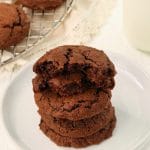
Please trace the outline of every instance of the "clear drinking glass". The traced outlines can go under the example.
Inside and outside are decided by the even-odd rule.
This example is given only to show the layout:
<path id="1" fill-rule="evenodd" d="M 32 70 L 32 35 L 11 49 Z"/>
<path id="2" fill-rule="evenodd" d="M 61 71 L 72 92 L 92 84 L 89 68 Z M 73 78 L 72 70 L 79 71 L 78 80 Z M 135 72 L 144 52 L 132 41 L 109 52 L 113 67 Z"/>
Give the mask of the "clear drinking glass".
<path id="1" fill-rule="evenodd" d="M 124 26 L 127 37 L 130 43 L 136 48 L 140 50 L 146 51 L 150 52 L 150 0 L 123 0 L 123 11 L 124 17 Z"/>

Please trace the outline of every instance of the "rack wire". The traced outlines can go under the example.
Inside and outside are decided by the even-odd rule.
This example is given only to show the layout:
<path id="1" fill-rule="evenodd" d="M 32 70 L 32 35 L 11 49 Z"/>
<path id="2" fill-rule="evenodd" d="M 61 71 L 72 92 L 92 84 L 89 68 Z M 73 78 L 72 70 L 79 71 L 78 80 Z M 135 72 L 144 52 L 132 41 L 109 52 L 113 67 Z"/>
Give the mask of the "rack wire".
<path id="1" fill-rule="evenodd" d="M 70 12 L 72 9 L 72 5 L 73 7 L 74 0 L 66 0 L 64 4 L 59 8 L 52 10 L 47 10 L 43 11 L 37 10 L 33 10 L 23 7 L 24 10 L 28 16 L 30 20 L 30 29 L 28 35 L 22 42 L 7 49 L 0 49 L 0 67 L 4 65 L 12 62 L 19 58 L 23 55 L 27 54 L 35 45 L 39 43 L 41 39 L 43 39 L 46 35 L 51 33 L 63 22 L 66 17 Z M 12 3 L 13 0 L 2 0 L 3 2 Z"/>

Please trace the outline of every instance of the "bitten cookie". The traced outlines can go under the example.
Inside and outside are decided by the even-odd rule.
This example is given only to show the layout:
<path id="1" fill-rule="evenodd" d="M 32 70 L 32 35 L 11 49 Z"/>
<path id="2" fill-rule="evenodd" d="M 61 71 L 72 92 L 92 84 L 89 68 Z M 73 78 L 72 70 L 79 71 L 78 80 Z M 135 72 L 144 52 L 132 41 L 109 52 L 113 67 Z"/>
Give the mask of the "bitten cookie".
<path id="1" fill-rule="evenodd" d="M 44 110 L 47 115 L 51 115 L 54 117 L 67 119 L 77 121 L 75 120 L 79 120 L 91 117 L 98 114 L 103 111 L 106 107 L 109 107 L 111 102 L 110 103 L 111 93 L 109 90 L 104 92 L 105 91 L 98 91 L 95 89 L 88 89 L 88 90 L 84 92 L 79 94 L 66 97 L 61 97 L 51 92 L 37 93 L 34 94 L 35 97 L 35 101 L 39 108 Z"/>
<path id="2" fill-rule="evenodd" d="M 89 47 L 85 46 L 60 46 L 48 52 L 36 62 L 33 68 L 33 71 L 41 76 L 46 79 L 57 77 L 56 76 L 64 74 L 65 72 L 69 73 L 78 72 L 83 73 L 86 78 L 89 81 L 93 84 L 95 88 L 106 88 L 110 86 L 111 90 L 114 86 L 115 85 L 111 83 L 114 82 L 114 80 L 113 79 L 116 73 L 113 63 L 112 63 L 103 51 L 100 51 L 94 48 Z M 112 82 L 108 82 L 108 79 L 112 81 Z"/>
<path id="3" fill-rule="evenodd" d="M 48 90 L 52 92 L 54 92 L 61 96 L 68 96 L 76 94 L 83 92 L 88 88 L 90 87 L 92 88 L 95 86 L 83 75 L 85 74 L 78 73 L 74 73 L 72 74 L 62 75 L 55 77 L 51 79 L 45 79 L 41 77 L 43 76 L 36 76 L 33 80 L 33 88 L 34 92 L 42 92 Z M 111 89 L 113 88 L 115 84 L 114 79 L 110 78 L 108 78 L 104 83 L 103 85 L 104 89 Z"/>
<path id="4" fill-rule="evenodd" d="M 46 135 L 48 137 L 56 143 L 57 145 L 62 146 L 74 147 L 78 148 L 85 147 L 90 145 L 97 144 L 108 138 L 112 136 L 112 133 L 115 127 L 116 123 L 116 118 L 114 117 L 104 128 L 93 134 L 89 136 L 80 138 L 73 138 L 65 136 L 62 136 L 54 131 L 55 130 L 50 129 L 45 123 L 46 122 L 41 121 L 40 126 L 41 129 Z"/>
<path id="5" fill-rule="evenodd" d="M 20 4 L 26 7 L 33 9 L 47 10 L 54 9 L 62 5 L 65 0 L 17 0 L 16 3 L 16 4 Z"/>
<path id="6" fill-rule="evenodd" d="M 34 92 L 42 92 L 46 90 L 51 90 L 49 91 L 54 92 L 61 96 L 67 96 L 72 95 L 83 92 L 88 86 L 90 83 L 88 82 L 87 81 L 85 85 L 85 79 L 83 75 L 78 73 L 73 73 L 75 74 L 62 75 L 48 80 L 44 80 L 41 76 L 36 76 L 33 80 L 33 88 Z"/>
<path id="7" fill-rule="evenodd" d="M 20 42 L 25 38 L 29 31 L 30 23 L 28 18 L 27 17 L 25 13 L 20 7 L 13 4 L 0 3 L 0 49 L 4 49 L 15 45 Z"/>

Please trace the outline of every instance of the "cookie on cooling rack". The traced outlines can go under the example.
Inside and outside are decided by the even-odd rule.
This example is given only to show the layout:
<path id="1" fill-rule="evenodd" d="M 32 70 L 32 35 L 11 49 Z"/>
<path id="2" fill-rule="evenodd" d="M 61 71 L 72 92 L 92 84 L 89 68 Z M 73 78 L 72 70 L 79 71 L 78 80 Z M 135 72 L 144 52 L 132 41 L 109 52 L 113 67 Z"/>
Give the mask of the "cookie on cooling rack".
<path id="1" fill-rule="evenodd" d="M 30 23 L 26 15 L 22 9 L 20 7 L 13 4 L 0 3 L 0 49 L 4 49 L 15 45 L 20 42 L 25 38 L 29 31 Z"/>
<path id="2" fill-rule="evenodd" d="M 54 9 L 62 5 L 65 0 L 17 0 L 16 3 L 16 4 L 20 4 L 26 7 L 36 10 L 36 9 L 41 10 L 49 10 Z"/>

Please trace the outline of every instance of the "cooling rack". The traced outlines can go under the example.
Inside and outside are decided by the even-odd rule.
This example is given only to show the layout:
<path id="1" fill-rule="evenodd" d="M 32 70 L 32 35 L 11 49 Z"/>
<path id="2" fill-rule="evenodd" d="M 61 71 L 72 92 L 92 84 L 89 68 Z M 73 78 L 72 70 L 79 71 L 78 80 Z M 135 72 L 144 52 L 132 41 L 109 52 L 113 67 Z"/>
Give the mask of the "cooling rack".
<path id="1" fill-rule="evenodd" d="M 48 34 L 52 33 L 65 19 L 72 9 L 73 4 L 75 0 L 66 0 L 64 4 L 59 8 L 52 10 L 45 10 L 45 11 L 26 9 L 28 8 L 23 7 L 24 11 L 25 11 L 29 18 L 31 23 L 30 26 L 30 30 L 27 37 L 20 43 L 11 47 L 7 49 L 0 49 L 0 67 L 6 64 L 10 63 L 19 58 L 23 55 L 27 54 L 33 47 L 39 43 L 41 39 L 42 39 Z M 1 2 L 13 3 L 13 0 L 1 0 Z"/>

